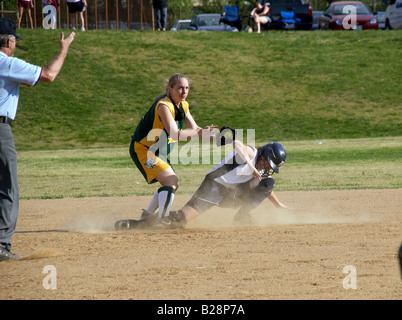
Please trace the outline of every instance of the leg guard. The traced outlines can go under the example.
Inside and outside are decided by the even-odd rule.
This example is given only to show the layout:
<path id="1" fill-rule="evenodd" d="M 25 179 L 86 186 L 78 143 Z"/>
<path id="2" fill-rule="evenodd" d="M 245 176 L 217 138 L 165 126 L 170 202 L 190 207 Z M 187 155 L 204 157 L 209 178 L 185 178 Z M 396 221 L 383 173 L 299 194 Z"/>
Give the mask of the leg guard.
<path id="1" fill-rule="evenodd" d="M 169 215 L 170 209 L 174 200 L 175 190 L 173 187 L 169 186 L 165 186 L 158 189 L 159 209 L 159 215 L 158 213 L 159 218 L 161 218 Z"/>

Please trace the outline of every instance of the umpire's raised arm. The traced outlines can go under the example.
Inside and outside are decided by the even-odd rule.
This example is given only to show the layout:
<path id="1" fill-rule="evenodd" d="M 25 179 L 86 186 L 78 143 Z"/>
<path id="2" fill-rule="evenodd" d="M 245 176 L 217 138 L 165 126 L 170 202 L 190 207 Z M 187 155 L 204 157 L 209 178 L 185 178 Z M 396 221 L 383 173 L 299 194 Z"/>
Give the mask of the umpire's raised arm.
<path id="1" fill-rule="evenodd" d="M 70 45 L 73 41 L 76 33 L 72 32 L 65 40 L 63 31 L 60 36 L 60 47 L 59 51 L 55 57 L 50 62 L 47 66 L 42 69 L 42 73 L 40 77 L 39 81 L 44 82 L 53 82 L 59 73 L 63 65 L 69 49 Z"/>

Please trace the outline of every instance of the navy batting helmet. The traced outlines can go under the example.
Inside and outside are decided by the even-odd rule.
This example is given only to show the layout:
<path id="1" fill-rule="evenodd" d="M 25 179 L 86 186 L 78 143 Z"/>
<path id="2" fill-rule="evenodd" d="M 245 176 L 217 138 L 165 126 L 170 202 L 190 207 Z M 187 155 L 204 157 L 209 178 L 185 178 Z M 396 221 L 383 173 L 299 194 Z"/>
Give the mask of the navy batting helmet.
<path id="1" fill-rule="evenodd" d="M 275 142 L 271 142 L 262 146 L 259 150 L 259 156 L 265 156 L 268 161 L 270 166 L 274 171 L 276 173 L 280 172 L 279 171 L 279 167 L 283 165 L 286 161 L 287 154 L 283 146 L 279 143 Z"/>

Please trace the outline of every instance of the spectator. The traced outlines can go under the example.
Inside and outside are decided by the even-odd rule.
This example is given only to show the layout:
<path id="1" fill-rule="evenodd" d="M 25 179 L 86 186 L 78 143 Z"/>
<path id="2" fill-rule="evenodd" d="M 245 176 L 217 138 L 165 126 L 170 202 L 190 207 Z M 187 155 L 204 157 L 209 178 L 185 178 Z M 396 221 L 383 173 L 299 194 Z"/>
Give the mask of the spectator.
<path id="1" fill-rule="evenodd" d="M 21 84 L 29 87 L 36 85 L 38 81 L 43 82 L 52 82 L 58 75 L 63 65 L 69 49 L 70 45 L 74 39 L 75 33 L 71 33 L 70 36 L 64 39 L 64 33 L 60 34 L 59 51 L 53 59 L 43 68 L 26 62 L 13 56 L 16 49 L 17 38 L 21 39 L 16 33 L 16 26 L 10 19 L 0 19 L 0 261 L 15 259 L 20 257 L 16 254 L 11 253 L 11 245 L 10 240 L 15 231 L 19 209 L 19 191 L 17 173 L 17 155 L 12 133 L 11 125 L 16 116 L 19 99 L 19 90 Z"/>
<path id="2" fill-rule="evenodd" d="M 23 15 L 24 9 L 25 8 L 28 14 L 28 18 L 30 22 L 31 26 L 31 29 L 33 29 L 33 21 L 31 12 L 31 8 L 33 8 L 33 3 L 30 1 L 32 0 L 18 0 L 18 4 L 17 5 L 19 10 L 18 14 L 18 28 L 20 28 Z M 27 20 L 27 24 L 28 26 L 28 22 Z"/>
<path id="3" fill-rule="evenodd" d="M 167 0 L 151 0 L 151 3 L 153 7 L 154 13 L 155 24 L 155 28 L 159 31 L 161 30 L 165 31 L 166 30 L 167 18 Z"/>
<path id="4" fill-rule="evenodd" d="M 86 0 L 67 0 L 67 2 L 72 29 L 75 30 L 76 24 L 76 15 L 77 11 L 79 13 L 79 17 L 81 24 L 81 31 L 85 31 L 85 26 L 84 13 L 86 9 L 87 4 Z"/>

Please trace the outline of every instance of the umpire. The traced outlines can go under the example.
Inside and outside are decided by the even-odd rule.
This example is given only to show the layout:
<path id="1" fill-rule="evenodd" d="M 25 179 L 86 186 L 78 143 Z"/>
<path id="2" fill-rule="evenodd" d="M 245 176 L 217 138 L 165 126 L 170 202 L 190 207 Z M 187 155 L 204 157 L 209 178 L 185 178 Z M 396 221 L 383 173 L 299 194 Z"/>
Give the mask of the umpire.
<path id="1" fill-rule="evenodd" d="M 75 32 L 71 33 L 65 40 L 62 32 L 60 36 L 59 49 L 57 54 L 50 62 L 47 66 L 43 68 L 26 62 L 20 59 L 14 57 L 17 42 L 17 38 L 22 40 L 16 33 L 16 27 L 15 23 L 8 19 L 0 19 L 0 261 L 18 259 L 20 255 L 11 253 L 11 245 L 10 240 L 15 231 L 19 208 L 19 192 L 17 174 L 17 155 L 12 135 L 11 124 L 16 116 L 19 98 L 19 90 L 21 84 L 29 87 L 36 85 L 38 81 L 45 82 L 52 82 L 56 77 L 60 71 L 64 63 L 70 44 L 74 40 Z"/>

